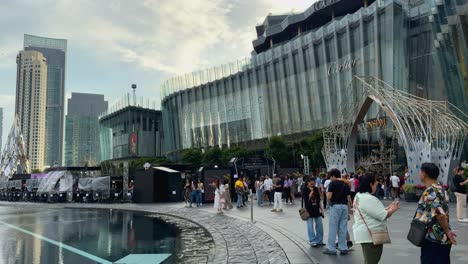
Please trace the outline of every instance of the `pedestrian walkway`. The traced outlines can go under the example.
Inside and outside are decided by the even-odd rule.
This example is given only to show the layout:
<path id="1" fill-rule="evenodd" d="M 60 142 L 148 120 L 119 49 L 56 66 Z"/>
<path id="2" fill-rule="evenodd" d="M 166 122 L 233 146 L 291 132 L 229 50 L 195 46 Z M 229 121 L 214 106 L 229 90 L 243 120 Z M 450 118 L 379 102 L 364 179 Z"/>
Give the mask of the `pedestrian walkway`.
<path id="1" fill-rule="evenodd" d="M 273 213 L 269 210 L 273 207 L 267 206 L 262 207 L 254 206 L 254 217 L 255 225 L 267 232 L 282 246 L 292 263 L 305 263 L 306 257 L 316 263 L 354 263 L 359 264 L 363 263 L 363 257 L 361 247 L 355 244 L 355 249 L 345 256 L 331 256 L 322 254 L 322 248 L 312 248 L 308 245 L 308 241 L 305 222 L 300 219 L 298 212 L 300 208 L 300 199 L 295 206 L 285 204 L 283 213 Z M 381 262 L 383 264 L 406 263 L 419 263 L 420 249 L 412 245 L 406 238 L 412 216 L 416 207 L 416 203 L 408 203 L 400 201 L 401 209 L 388 220 L 388 225 L 390 232 L 392 243 L 384 246 L 384 250 Z M 467 263 L 468 257 L 468 224 L 460 223 L 454 220 L 455 208 L 455 204 L 450 204 L 451 225 L 457 234 L 458 244 L 452 248 L 451 258 L 452 262 L 456 264 Z M 246 221 L 250 221 L 250 208 L 229 210 L 224 214 Z M 326 243 L 328 236 L 328 212 L 324 220 L 324 240 Z M 353 222 L 349 221 L 348 228 L 352 226 Z M 212 211 L 211 208 L 205 207 L 204 210 Z M 384 204 L 388 204 L 391 202 L 383 200 Z M 296 248 L 292 248 L 292 244 L 297 244 Z M 299 250 L 305 253 L 300 255 Z"/>

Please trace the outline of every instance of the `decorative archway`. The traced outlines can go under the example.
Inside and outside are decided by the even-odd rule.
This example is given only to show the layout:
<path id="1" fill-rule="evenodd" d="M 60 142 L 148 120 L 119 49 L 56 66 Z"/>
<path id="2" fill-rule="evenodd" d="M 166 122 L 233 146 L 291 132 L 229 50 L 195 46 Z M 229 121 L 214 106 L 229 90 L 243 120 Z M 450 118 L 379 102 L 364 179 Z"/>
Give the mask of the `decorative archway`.
<path id="1" fill-rule="evenodd" d="M 339 106 L 338 115 L 333 125 L 323 130 L 324 144 L 322 151 L 328 169 L 337 168 L 341 170 L 351 172 L 355 170 L 355 150 L 358 133 L 358 126 L 363 120 L 369 109 L 375 101 L 392 121 L 397 131 L 405 151 L 411 183 L 420 183 L 418 174 L 421 164 L 425 162 L 433 162 L 438 165 L 441 171 L 440 182 L 447 183 L 452 168 L 458 164 L 468 130 L 467 120 L 468 116 L 456 107 L 445 101 L 433 101 L 418 97 L 396 89 L 376 77 L 362 77 L 354 76 L 350 88 L 357 100 L 351 105 L 344 104 Z M 458 116 L 453 113 L 458 111 Z"/>

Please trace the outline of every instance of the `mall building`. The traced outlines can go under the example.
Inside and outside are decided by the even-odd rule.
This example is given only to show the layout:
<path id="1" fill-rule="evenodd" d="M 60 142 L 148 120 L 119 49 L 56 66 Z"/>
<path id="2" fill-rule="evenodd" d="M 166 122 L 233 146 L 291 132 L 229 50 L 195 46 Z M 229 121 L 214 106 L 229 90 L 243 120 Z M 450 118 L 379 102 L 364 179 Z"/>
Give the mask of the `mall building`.
<path id="1" fill-rule="evenodd" d="M 177 160 L 182 150 L 193 147 L 226 147 L 237 144 L 254 149 L 262 149 L 267 138 L 277 135 L 294 140 L 331 125 L 338 115 L 337 105 L 351 104 L 360 98 L 355 92 L 352 83 L 353 76 L 374 76 L 395 88 L 430 100 L 446 100 L 466 113 L 468 106 L 468 0 L 323 0 L 315 3 L 302 13 L 279 15 L 268 15 L 262 24 L 256 26 L 257 37 L 253 42 L 252 57 L 221 66 L 175 77 L 165 82 L 161 87 L 164 130 L 164 146 L 166 155 Z M 365 142 L 377 142 L 389 131 L 393 131 L 391 122 L 386 122 L 386 115 L 375 105 L 366 115 L 367 125 L 359 139 Z"/>

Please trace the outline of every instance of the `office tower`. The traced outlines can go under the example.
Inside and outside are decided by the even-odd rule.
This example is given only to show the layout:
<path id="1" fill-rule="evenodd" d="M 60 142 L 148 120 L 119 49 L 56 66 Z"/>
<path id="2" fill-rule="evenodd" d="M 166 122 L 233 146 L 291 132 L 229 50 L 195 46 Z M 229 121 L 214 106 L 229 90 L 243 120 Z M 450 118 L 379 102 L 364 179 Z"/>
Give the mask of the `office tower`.
<path id="1" fill-rule="evenodd" d="M 100 141 L 99 134 L 100 130 L 99 123 L 99 115 L 107 110 L 108 102 L 104 100 L 104 95 L 77 93 L 72 93 L 71 97 L 68 101 L 68 109 L 66 118 L 65 133 L 65 166 L 75 166 L 94 165 L 100 162 Z"/>
<path id="2" fill-rule="evenodd" d="M 17 57 L 17 84 L 16 91 L 15 114 L 19 121 L 19 126 L 24 137 L 26 153 L 29 159 L 32 170 L 41 170 L 44 168 L 45 148 L 46 105 L 48 68 L 46 59 L 41 52 L 35 51 L 20 51 Z"/>
<path id="3" fill-rule="evenodd" d="M 47 60 L 48 69 L 47 78 L 46 122 L 45 159 L 45 164 L 49 166 L 61 165 L 62 161 L 63 135 L 64 106 L 65 86 L 66 53 L 67 49 L 67 40 L 63 39 L 55 39 L 24 34 L 24 50 L 34 50 L 42 53 Z"/>

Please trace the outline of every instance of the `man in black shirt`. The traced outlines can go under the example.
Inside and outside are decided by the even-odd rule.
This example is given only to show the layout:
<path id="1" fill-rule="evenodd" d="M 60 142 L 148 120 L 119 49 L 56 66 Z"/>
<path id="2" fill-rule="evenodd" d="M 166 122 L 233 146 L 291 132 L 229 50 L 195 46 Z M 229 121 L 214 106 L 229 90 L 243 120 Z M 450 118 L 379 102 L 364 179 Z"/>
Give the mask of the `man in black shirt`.
<path id="1" fill-rule="evenodd" d="M 283 185 L 284 183 L 282 179 L 277 175 L 276 174 L 273 185 L 274 195 L 274 209 L 270 210 L 273 212 L 282 212 L 282 199 Z"/>
<path id="2" fill-rule="evenodd" d="M 465 185 L 468 184 L 468 179 L 466 180 L 463 179 L 462 175 L 464 175 L 464 169 L 461 167 L 455 170 L 456 173 L 453 179 L 453 183 L 455 187 L 454 192 L 457 198 L 457 217 L 459 222 L 468 222 L 468 219 L 465 218 L 466 200 L 467 197 Z"/>
<path id="3" fill-rule="evenodd" d="M 351 205 L 350 188 L 344 181 L 338 180 L 341 175 L 340 171 L 337 169 L 333 169 L 329 171 L 332 181 L 328 187 L 327 198 L 329 200 L 330 204 L 329 230 L 327 248 L 322 252 L 325 254 L 332 255 L 336 255 L 335 239 L 338 234 L 338 248 L 341 255 L 346 255 L 348 252 L 346 237 L 347 233 L 347 224 L 349 217 L 349 213 L 351 209 Z"/>

